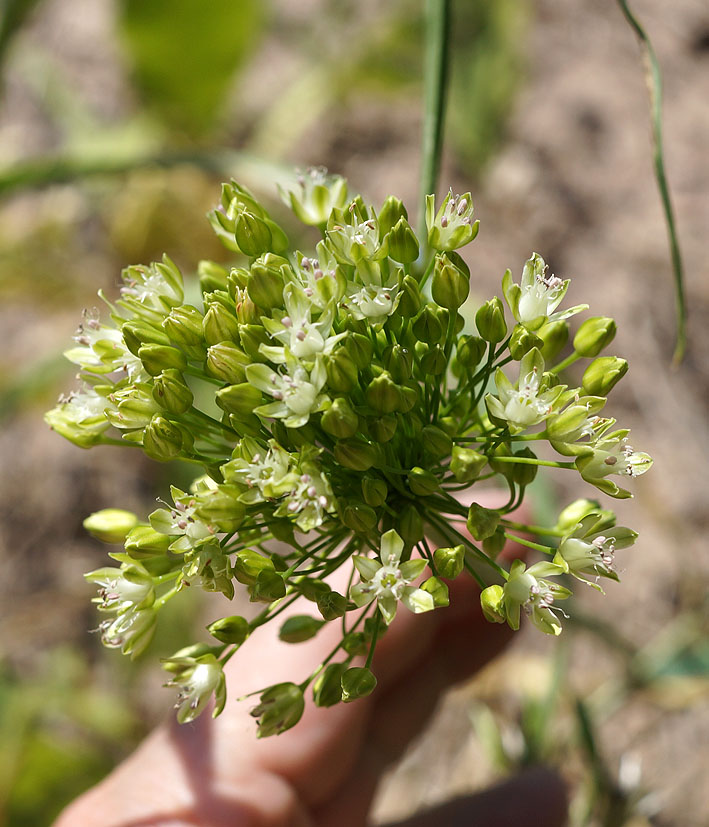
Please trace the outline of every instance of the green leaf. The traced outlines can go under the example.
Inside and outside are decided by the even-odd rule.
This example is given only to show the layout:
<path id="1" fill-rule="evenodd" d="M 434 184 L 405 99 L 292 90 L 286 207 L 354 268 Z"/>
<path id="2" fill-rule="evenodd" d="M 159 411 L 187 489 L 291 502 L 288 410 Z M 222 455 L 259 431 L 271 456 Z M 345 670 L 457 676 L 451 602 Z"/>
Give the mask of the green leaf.
<path id="1" fill-rule="evenodd" d="M 208 4 L 192 0 L 121 0 L 119 12 L 119 26 L 136 81 L 149 105 L 171 126 L 193 136 L 205 134 L 215 125 L 232 83 L 235 72 L 243 66 L 262 31 L 265 4 L 259 0 L 209 0 Z"/>

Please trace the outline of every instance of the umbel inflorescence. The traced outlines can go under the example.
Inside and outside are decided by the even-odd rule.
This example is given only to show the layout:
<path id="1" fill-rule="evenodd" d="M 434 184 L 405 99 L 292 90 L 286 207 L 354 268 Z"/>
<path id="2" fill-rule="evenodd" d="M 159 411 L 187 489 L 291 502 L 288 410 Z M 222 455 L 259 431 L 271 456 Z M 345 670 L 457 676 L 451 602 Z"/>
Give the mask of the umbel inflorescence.
<path id="1" fill-rule="evenodd" d="M 304 679 L 263 688 L 254 713 L 262 736 L 282 732 L 298 722 L 309 686 L 316 704 L 326 706 L 368 695 L 377 682 L 370 668 L 374 649 L 401 604 L 414 614 L 448 606 L 447 580 L 472 576 L 479 585 L 486 618 L 518 628 L 522 610 L 545 633 L 561 632 L 559 601 L 570 596 L 568 575 L 597 588 L 600 577 L 616 579 L 614 552 L 635 542 L 635 531 L 615 525 L 615 515 L 590 499 L 573 502 L 550 527 L 529 526 L 511 519 L 540 465 L 577 471 L 586 482 L 612 497 L 630 496 L 618 483 L 647 471 L 652 459 L 628 445 L 628 433 L 602 414 L 607 394 L 628 369 L 624 359 L 598 355 L 616 334 L 612 318 L 590 317 L 576 330 L 570 355 L 560 358 L 569 337 L 568 319 L 588 306 L 558 310 L 570 283 L 552 275 L 536 252 L 524 265 L 519 284 L 507 270 L 498 296 L 460 313 L 470 293 L 470 272 L 457 251 L 477 236 L 471 197 L 448 194 L 439 207 L 428 196 L 423 250 L 400 200 L 390 196 L 378 212 L 348 195 L 344 179 L 311 169 L 284 198 L 299 220 L 320 230 L 322 238 L 308 255 L 291 251 L 285 234 L 251 193 L 235 183 L 226 184 L 210 222 L 237 262 L 232 268 L 204 260 L 199 267 L 200 302 L 185 303 L 182 275 L 170 260 L 125 269 L 120 299 L 108 303 L 109 322 L 86 312 L 67 358 L 80 367 L 81 386 L 45 416 L 52 428 L 82 448 L 105 444 L 138 447 L 157 461 L 179 460 L 196 465 L 198 475 L 188 491 L 177 489 L 144 522 L 126 511 L 107 509 L 86 519 L 87 529 L 106 542 L 124 544 L 124 550 L 109 554 L 118 564 L 86 575 L 97 586 L 103 643 L 135 656 L 147 649 L 162 607 L 190 586 L 221 593 L 221 616 L 207 627 L 213 642 L 188 645 L 164 663 L 179 691 L 178 720 L 192 721 L 215 695 L 215 715 L 224 708 L 226 689 L 223 665 L 262 624 L 278 621 L 282 640 L 295 643 L 313 637 L 325 623 L 336 620 L 343 630 L 339 645 Z M 499 552 L 510 537 L 544 554 L 540 562 L 506 564 Z M 494 510 L 476 502 L 476 483 L 495 479 L 508 495 Z M 263 608 L 247 618 L 227 612 L 237 587 Z M 564 385 L 565 369 L 580 358 L 590 359 L 579 387 Z M 281 614 L 302 597 L 311 611 L 285 617 Z M 337 591 L 330 576 L 340 568 L 345 574 Z"/>

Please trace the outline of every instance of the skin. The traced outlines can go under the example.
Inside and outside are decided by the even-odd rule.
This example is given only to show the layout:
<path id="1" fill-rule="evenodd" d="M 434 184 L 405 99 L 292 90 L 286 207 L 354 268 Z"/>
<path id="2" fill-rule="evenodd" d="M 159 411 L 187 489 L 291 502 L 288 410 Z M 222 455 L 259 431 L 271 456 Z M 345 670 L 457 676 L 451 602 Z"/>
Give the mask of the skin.
<path id="1" fill-rule="evenodd" d="M 212 721 L 208 711 L 191 724 L 179 726 L 174 720 L 160 727 L 101 783 L 80 797 L 59 817 L 54 827 L 323 827 L 363 827 L 381 774 L 424 726 L 443 690 L 473 674 L 502 651 L 511 637 L 508 628 L 484 621 L 479 608 L 478 592 L 467 577 L 450 584 L 451 606 L 415 617 L 402 607 L 377 648 L 373 666 L 379 685 L 370 697 L 322 710 L 308 701 L 302 720 L 283 735 L 257 740 L 254 720 L 248 713 L 256 702 L 235 700 L 241 695 L 278 682 L 303 679 L 338 642 L 340 624 L 328 624 L 313 640 L 293 645 L 277 640 L 278 622 L 262 628 L 226 667 L 229 698 L 223 715 Z M 455 800 L 401 823 L 399 827 L 474 825 L 500 827 L 522 823 L 527 827 L 560 827 L 566 823 L 566 794 L 562 780 L 550 771 L 538 767 L 480 794 Z M 312 613 L 312 603 L 296 607 L 292 613 Z"/>

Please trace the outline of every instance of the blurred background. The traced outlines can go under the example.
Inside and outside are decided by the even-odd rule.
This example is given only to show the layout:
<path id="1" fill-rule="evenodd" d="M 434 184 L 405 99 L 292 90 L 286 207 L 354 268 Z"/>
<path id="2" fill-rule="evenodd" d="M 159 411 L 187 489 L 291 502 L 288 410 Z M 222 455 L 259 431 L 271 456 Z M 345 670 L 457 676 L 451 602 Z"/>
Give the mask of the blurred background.
<path id="1" fill-rule="evenodd" d="M 87 513 L 112 505 L 145 513 L 180 471 L 110 447 L 84 452 L 49 432 L 41 415 L 73 383 L 71 366 L 61 358 L 84 307 L 94 307 L 98 288 L 115 296 L 121 267 L 168 254 L 189 274 L 200 258 L 227 259 L 203 215 L 217 201 L 220 181 L 231 176 L 252 188 L 286 224 L 274 187 L 296 166 L 325 165 L 376 206 L 391 192 L 414 205 L 418 190 L 423 22 L 421 0 L 209 0 L 2 0 L 0 9 L 0 497 L 0 825 L 47 825 L 65 803 L 105 774 L 167 711 L 172 701 L 157 662 L 203 622 L 201 606 L 179 607 L 137 667 L 101 648 L 84 572 L 106 564 L 105 550 L 80 525 Z M 632 369 L 613 394 L 609 411 L 633 431 L 632 444 L 656 457 L 653 471 L 636 482 L 634 503 L 618 503 L 619 520 L 641 531 L 638 545 L 622 554 L 622 584 L 610 584 L 605 597 L 580 588 L 560 641 L 525 629 L 507 654 L 474 681 L 451 693 L 420 740 L 383 782 L 375 811 L 381 821 L 494 781 L 520 767 L 544 761 L 560 769 L 571 787 L 571 825 L 695 827 L 709 823 L 709 643 L 707 638 L 709 397 L 709 9 L 704 0 L 635 0 L 634 9 L 652 36 L 664 71 L 667 166 L 685 258 L 690 319 L 688 354 L 680 369 L 671 370 L 675 313 L 666 235 L 652 173 L 647 96 L 635 39 L 614 2 L 535 0 L 453 0 L 453 55 L 441 190 L 472 191 L 482 232 L 465 252 L 480 300 L 493 295 L 507 266 L 516 274 L 534 249 L 558 276 L 572 277 L 570 303 L 590 302 L 594 314 L 615 316 L 619 330 L 611 352 L 628 359 Z M 557 475 L 536 486 L 535 507 L 540 521 L 586 491 Z"/>

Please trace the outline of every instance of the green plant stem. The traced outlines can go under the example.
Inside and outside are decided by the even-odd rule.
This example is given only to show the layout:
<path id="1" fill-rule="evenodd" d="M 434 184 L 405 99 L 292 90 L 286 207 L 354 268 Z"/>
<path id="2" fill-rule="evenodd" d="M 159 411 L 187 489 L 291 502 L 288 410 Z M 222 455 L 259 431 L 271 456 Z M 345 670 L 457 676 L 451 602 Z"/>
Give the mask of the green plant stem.
<path id="1" fill-rule="evenodd" d="M 626 0 L 617 0 L 621 11 L 639 39 L 646 66 L 646 73 L 650 100 L 651 120 L 653 143 L 653 165 L 668 234 L 675 288 L 676 322 L 676 341 L 673 362 L 676 366 L 682 361 L 686 348 L 686 333 L 687 311 L 684 287 L 684 270 L 669 189 L 665 173 L 662 126 L 662 80 L 659 64 L 653 45 L 644 29 L 631 11 Z"/>
<path id="2" fill-rule="evenodd" d="M 421 185 L 419 204 L 420 211 L 418 224 L 420 240 L 427 237 L 425 218 L 425 199 L 428 194 L 435 193 L 438 179 L 442 149 L 447 85 L 448 79 L 448 47 L 450 23 L 450 0 L 425 0 L 424 25 L 425 36 L 424 91 L 424 119 L 422 139 Z"/>
<path id="3" fill-rule="evenodd" d="M 501 521 L 505 527 L 540 535 L 557 537 L 561 537 L 565 534 L 563 531 L 542 526 L 521 523 L 505 519 Z"/>
<path id="4" fill-rule="evenodd" d="M 551 555 L 557 552 L 555 548 L 536 543 L 505 531 L 504 535 L 506 539 L 532 549 L 540 551 L 546 554 Z"/>
<path id="5" fill-rule="evenodd" d="M 571 462 L 561 462 L 540 460 L 529 457 L 521 457 L 495 456 L 493 459 L 494 462 L 504 462 L 516 464 L 528 464 L 532 465 L 568 469 L 575 469 L 575 464 Z"/>
<path id="6" fill-rule="evenodd" d="M 556 374 L 560 372 L 575 362 L 580 358 L 580 354 L 575 351 L 562 361 L 553 367 L 549 369 L 549 372 Z"/>

